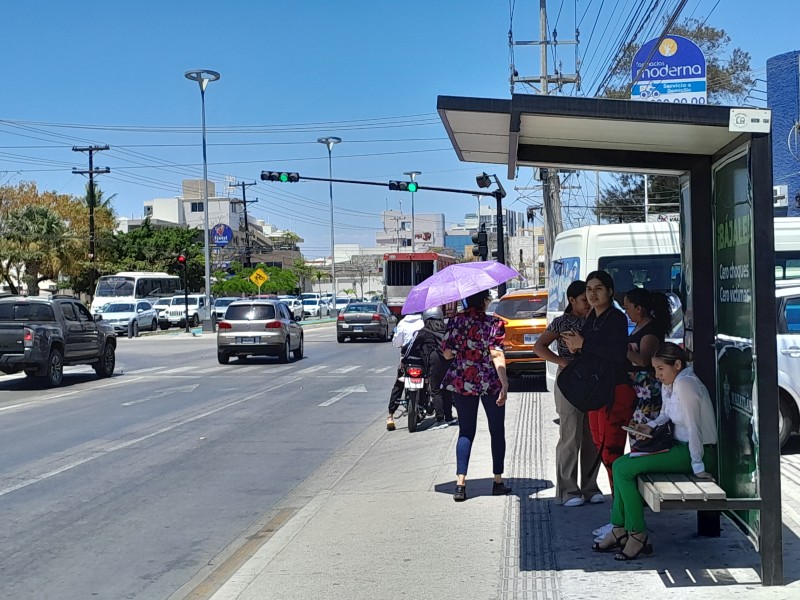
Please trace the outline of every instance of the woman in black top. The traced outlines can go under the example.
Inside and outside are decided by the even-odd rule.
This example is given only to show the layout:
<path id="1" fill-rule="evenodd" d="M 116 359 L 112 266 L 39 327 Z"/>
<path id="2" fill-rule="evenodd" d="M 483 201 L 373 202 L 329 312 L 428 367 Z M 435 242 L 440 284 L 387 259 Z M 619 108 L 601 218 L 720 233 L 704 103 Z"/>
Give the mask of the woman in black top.
<path id="1" fill-rule="evenodd" d="M 581 333 L 565 333 L 564 338 L 571 352 L 579 350 L 585 355 L 590 355 L 598 360 L 610 361 L 615 367 L 615 382 L 614 397 L 610 401 L 609 407 L 589 412 L 589 422 L 593 440 L 601 455 L 602 461 L 607 470 L 613 494 L 612 463 L 625 452 L 626 434 L 622 427 L 629 424 L 636 404 L 636 397 L 627 374 L 627 319 L 624 313 L 613 306 L 614 282 L 606 271 L 594 271 L 587 276 L 586 287 L 587 300 L 592 307 Z"/>
<path id="2" fill-rule="evenodd" d="M 629 362 L 628 372 L 637 398 L 637 405 L 632 418 L 631 425 L 646 423 L 659 415 L 661 408 L 661 384 L 656 380 L 651 360 L 656 348 L 663 342 L 671 324 L 671 309 L 667 297 L 662 293 L 649 291 L 643 288 L 635 287 L 624 294 L 624 306 L 626 314 L 635 327 L 628 337 L 628 347 L 627 358 Z"/>

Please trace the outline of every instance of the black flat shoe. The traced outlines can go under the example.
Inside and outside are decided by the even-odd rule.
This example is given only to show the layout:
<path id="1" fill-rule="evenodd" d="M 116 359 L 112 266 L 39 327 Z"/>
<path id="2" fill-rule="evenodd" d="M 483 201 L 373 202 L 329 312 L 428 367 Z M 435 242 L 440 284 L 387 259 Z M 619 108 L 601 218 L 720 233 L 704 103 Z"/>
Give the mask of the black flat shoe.
<path id="1" fill-rule="evenodd" d="M 462 502 L 467 499 L 466 490 L 466 485 L 456 485 L 455 490 L 453 497 L 454 501 L 458 502 Z"/>
<path id="2" fill-rule="evenodd" d="M 496 496 L 503 495 L 507 495 L 511 493 L 512 489 L 510 486 L 506 486 L 503 482 L 493 482 L 492 495 Z"/>

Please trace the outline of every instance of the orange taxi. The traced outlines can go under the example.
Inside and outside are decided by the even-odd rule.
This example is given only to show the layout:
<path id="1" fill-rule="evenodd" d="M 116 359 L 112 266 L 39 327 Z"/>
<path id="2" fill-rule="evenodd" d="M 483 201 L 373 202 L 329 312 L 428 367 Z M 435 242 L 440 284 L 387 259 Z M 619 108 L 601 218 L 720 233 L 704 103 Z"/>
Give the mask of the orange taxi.
<path id="1" fill-rule="evenodd" d="M 506 335 L 504 343 L 507 374 L 513 376 L 528 373 L 544 374 L 545 361 L 533 353 L 533 346 L 547 326 L 546 316 L 548 295 L 546 290 L 526 289 L 509 291 L 499 301 L 493 314 L 505 322 Z"/>

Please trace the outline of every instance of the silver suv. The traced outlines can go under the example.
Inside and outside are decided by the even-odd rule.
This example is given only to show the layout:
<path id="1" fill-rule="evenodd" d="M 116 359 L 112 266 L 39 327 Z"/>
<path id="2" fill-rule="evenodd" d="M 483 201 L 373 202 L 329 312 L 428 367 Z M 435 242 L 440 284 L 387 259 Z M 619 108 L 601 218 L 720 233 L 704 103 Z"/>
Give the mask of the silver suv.
<path id="1" fill-rule="evenodd" d="M 253 355 L 277 356 L 282 363 L 289 363 L 292 357 L 297 360 L 302 359 L 304 349 L 303 330 L 284 302 L 277 300 L 252 299 L 235 301 L 228 306 L 224 319 L 218 323 L 217 338 L 218 363 L 227 364 L 232 355 L 242 358 Z"/>

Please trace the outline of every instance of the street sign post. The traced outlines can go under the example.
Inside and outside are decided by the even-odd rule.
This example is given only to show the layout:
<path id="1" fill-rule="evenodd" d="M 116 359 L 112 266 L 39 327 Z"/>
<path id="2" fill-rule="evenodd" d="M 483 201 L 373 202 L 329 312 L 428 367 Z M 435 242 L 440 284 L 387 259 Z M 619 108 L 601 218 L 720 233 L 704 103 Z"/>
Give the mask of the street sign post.
<path id="1" fill-rule="evenodd" d="M 264 283 L 268 282 L 270 278 L 269 275 L 260 268 L 257 268 L 250 276 L 249 278 L 254 284 L 258 286 L 258 294 L 261 295 L 261 288 Z"/>

